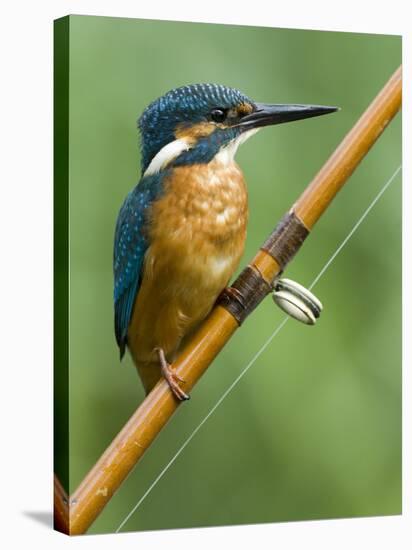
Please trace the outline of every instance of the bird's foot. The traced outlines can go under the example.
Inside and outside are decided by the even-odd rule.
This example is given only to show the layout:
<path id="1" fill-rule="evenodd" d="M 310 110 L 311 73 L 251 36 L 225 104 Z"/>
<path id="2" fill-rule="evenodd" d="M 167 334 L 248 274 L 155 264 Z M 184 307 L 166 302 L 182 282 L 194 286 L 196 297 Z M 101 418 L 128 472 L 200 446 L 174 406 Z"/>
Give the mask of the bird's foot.
<path id="1" fill-rule="evenodd" d="M 182 401 L 190 399 L 190 396 L 188 395 L 180 388 L 179 383 L 185 383 L 185 381 L 174 372 L 171 366 L 168 362 L 165 356 L 164 352 L 162 348 L 156 348 L 155 351 L 157 352 L 161 368 L 162 375 L 166 380 L 169 386 L 176 398 Z"/>

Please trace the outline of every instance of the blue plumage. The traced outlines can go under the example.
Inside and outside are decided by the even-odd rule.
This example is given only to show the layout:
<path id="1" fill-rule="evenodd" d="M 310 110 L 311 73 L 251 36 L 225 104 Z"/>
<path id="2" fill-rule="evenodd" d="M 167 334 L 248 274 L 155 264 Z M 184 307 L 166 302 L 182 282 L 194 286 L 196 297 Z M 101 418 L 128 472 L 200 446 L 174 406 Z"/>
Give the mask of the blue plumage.
<path id="1" fill-rule="evenodd" d="M 148 207 L 161 195 L 163 179 L 167 172 L 144 177 L 140 182 L 127 196 L 120 210 L 117 221 L 115 233 L 113 265 L 114 275 L 115 334 L 120 351 L 120 357 L 123 357 L 127 340 L 127 333 L 136 296 L 139 288 L 144 257 L 148 246 L 145 230 L 146 216 Z"/>

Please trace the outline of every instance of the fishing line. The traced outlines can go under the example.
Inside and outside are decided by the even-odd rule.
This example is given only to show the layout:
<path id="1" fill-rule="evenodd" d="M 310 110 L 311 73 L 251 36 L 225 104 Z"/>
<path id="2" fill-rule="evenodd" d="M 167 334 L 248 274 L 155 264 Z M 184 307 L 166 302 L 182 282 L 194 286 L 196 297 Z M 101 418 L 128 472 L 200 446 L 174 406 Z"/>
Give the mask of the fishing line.
<path id="1" fill-rule="evenodd" d="M 229 394 L 235 387 L 282 329 L 288 321 L 290 317 L 285 317 L 272 333 L 267 340 L 222 395 L 198 425 L 187 438 L 175 454 L 155 479 L 135 505 L 119 525 L 115 532 L 118 533 L 140 506 L 153 489 L 205 423 L 212 415 Z M 373 208 L 401 170 L 400 164 L 387 182 L 383 186 L 352 228 L 339 246 L 322 268 L 311 284 L 309 289 L 313 288 L 324 274 Z"/>
<path id="2" fill-rule="evenodd" d="M 361 224 L 378 201 L 386 190 L 390 185 L 396 177 L 400 171 L 402 165 L 399 165 L 398 167 L 390 178 L 385 184 L 364 212 L 348 234 L 334 253 L 326 263 L 309 287 L 309 290 L 311 290 L 330 266 L 335 259 Z"/>

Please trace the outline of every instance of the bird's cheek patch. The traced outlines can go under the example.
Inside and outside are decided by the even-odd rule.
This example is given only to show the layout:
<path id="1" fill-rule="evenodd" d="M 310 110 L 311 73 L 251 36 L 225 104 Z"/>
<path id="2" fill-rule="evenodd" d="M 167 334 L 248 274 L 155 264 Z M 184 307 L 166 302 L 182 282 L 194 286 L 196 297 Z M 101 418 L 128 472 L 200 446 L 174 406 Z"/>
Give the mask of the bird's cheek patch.
<path id="1" fill-rule="evenodd" d="M 216 123 L 206 122 L 202 122 L 197 124 L 189 126 L 185 125 L 179 125 L 175 132 L 175 137 L 178 139 L 182 139 L 190 143 L 195 143 L 201 138 L 206 137 L 213 133 L 218 125 Z"/>

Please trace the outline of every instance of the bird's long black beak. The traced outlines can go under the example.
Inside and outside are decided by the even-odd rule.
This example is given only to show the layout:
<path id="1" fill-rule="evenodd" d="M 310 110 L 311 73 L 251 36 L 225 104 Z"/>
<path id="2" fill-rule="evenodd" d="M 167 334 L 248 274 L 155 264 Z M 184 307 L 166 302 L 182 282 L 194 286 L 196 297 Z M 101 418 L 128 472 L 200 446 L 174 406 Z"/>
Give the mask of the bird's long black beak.
<path id="1" fill-rule="evenodd" d="M 240 122 L 240 126 L 246 129 L 250 129 L 289 122 L 323 115 L 337 111 L 338 107 L 314 105 L 284 104 L 270 104 L 256 103 L 256 110 L 242 118 Z"/>

